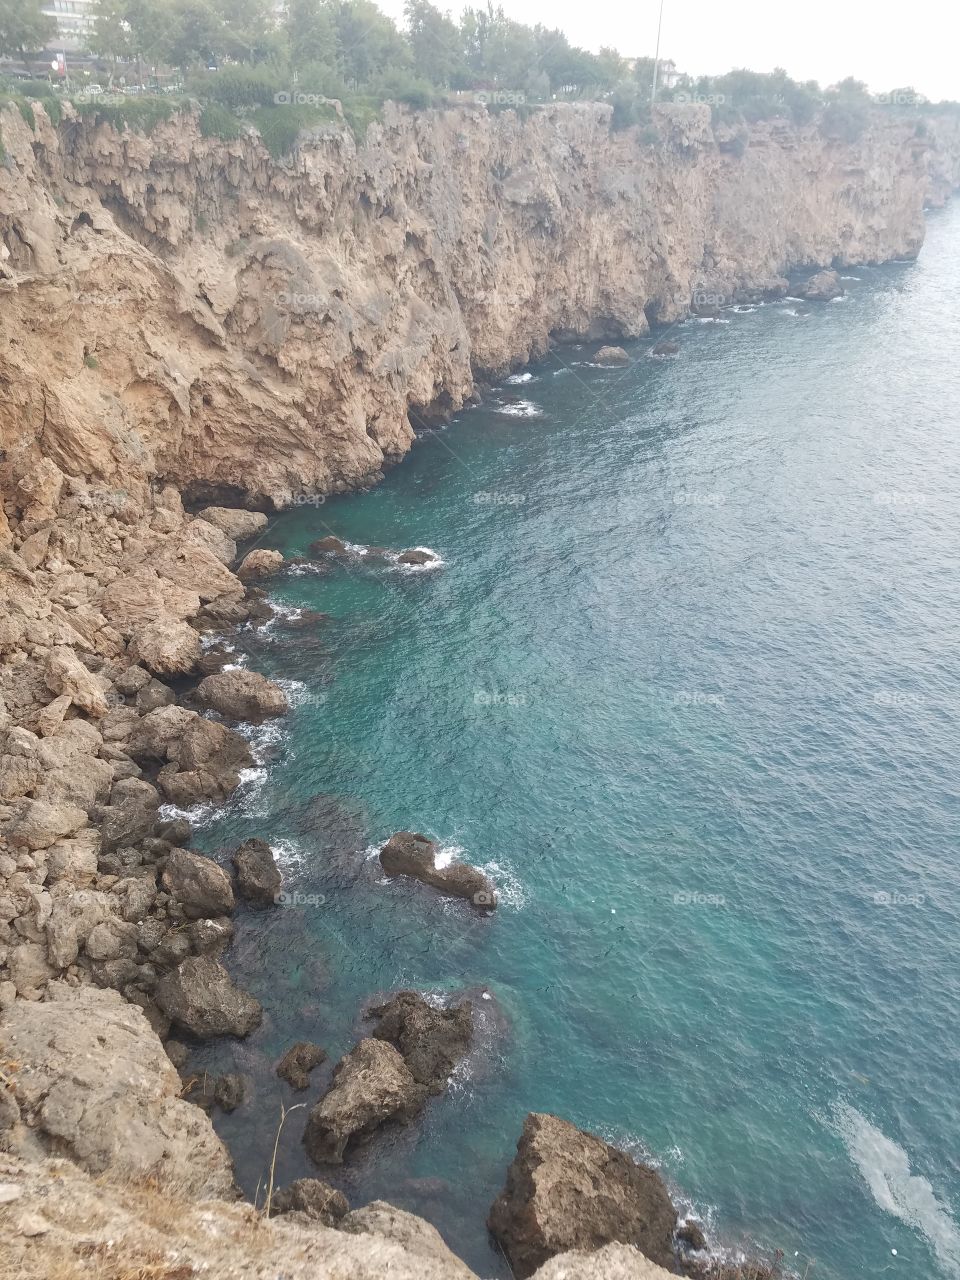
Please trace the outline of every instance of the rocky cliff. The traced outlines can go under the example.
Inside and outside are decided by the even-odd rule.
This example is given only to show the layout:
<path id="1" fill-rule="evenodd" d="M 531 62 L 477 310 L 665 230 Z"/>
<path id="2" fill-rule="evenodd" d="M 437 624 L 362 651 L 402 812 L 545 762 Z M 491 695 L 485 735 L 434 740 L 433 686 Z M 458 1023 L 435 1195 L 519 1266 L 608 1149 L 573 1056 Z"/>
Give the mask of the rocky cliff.
<path id="1" fill-rule="evenodd" d="M 35 131 L 11 108 L 2 117 L 7 162 L 0 170 L 0 232 L 3 244 L 0 446 L 6 450 L 3 493 L 44 455 L 66 473 L 130 491 L 147 480 L 168 479 L 186 492 L 213 492 L 280 504 L 305 491 L 345 488 L 373 478 L 408 449 L 418 417 L 457 408 L 472 393 L 476 376 L 524 362 L 564 335 L 635 336 L 686 314 L 695 295 L 731 300 L 741 291 L 769 287 L 797 266 L 878 261 L 917 254 L 922 242 L 924 200 L 940 201 L 960 178 L 960 130 L 952 117 L 916 119 L 879 109 L 859 141 L 847 144 L 783 122 L 760 123 L 745 137 L 712 127 L 707 106 L 658 107 L 655 130 L 612 132 L 610 107 L 586 102 L 543 108 L 525 119 L 469 107 L 413 114 L 390 106 L 360 148 L 340 123 L 319 128 L 289 160 L 275 163 L 255 135 L 228 142 L 202 137 L 195 116 L 180 116 L 144 136 L 67 115 L 56 129 L 37 108 Z"/>

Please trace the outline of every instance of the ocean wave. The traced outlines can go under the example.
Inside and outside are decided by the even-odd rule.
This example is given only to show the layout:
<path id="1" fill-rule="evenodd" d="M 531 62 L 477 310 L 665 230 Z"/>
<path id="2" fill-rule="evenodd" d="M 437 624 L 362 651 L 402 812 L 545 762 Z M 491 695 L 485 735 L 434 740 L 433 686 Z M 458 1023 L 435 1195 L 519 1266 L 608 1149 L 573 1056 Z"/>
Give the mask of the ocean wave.
<path id="1" fill-rule="evenodd" d="M 509 385 L 520 385 L 535 380 L 533 374 L 529 372 L 523 372 L 511 375 L 505 379 L 505 383 Z"/>
<path id="2" fill-rule="evenodd" d="M 527 400 L 521 400 L 516 402 L 498 403 L 497 412 L 505 416 L 523 418 L 535 418 L 543 416 L 543 409 L 533 401 Z"/>
<path id="3" fill-rule="evenodd" d="M 307 864 L 307 856 L 305 850 L 297 841 L 285 837 L 270 841 L 276 863 L 282 872 L 298 871 Z"/>
<path id="4" fill-rule="evenodd" d="M 422 565 L 415 565 L 399 563 L 398 553 L 394 553 L 394 557 L 392 561 L 398 569 L 406 573 L 416 573 L 432 571 L 444 566 L 446 562 L 436 551 L 427 546 L 416 546 L 413 550 L 422 551 L 430 555 L 434 558 Z"/>
<path id="5" fill-rule="evenodd" d="M 686 323 L 713 324 L 731 324 L 731 319 L 723 317 L 699 316 L 688 317 Z"/>
<path id="6" fill-rule="evenodd" d="M 861 277 L 854 275 L 841 275 L 840 278 L 842 280 L 847 280 L 858 281 L 862 279 Z"/>
<path id="7" fill-rule="evenodd" d="M 837 1102 L 834 1107 L 834 1126 L 845 1144 L 849 1157 L 860 1173 L 876 1204 L 883 1210 L 923 1235 L 947 1275 L 960 1278 L 960 1231 L 947 1205 L 939 1199 L 927 1179 L 911 1172 L 908 1153 L 846 1102 Z"/>
<path id="8" fill-rule="evenodd" d="M 181 818 L 188 820 L 195 827 L 203 827 L 208 825 L 218 817 L 222 810 L 222 805 L 209 801 L 205 801 L 193 806 L 184 808 L 171 803 L 161 805 L 158 811 L 159 819 L 166 821 Z"/>

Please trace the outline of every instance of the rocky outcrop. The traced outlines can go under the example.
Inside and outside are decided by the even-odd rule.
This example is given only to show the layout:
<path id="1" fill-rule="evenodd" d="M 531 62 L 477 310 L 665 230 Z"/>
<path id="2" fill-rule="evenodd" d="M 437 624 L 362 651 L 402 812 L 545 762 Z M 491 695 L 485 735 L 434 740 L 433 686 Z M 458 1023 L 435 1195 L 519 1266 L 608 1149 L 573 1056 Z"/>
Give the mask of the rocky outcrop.
<path id="1" fill-rule="evenodd" d="M 175 1024 L 202 1039 L 226 1035 L 243 1037 L 259 1026 L 262 1019 L 262 1009 L 258 1001 L 235 985 L 224 967 L 210 956 L 191 956 L 181 962 L 175 970 L 168 974 L 157 983 L 154 995 L 157 1005 Z"/>
<path id="2" fill-rule="evenodd" d="M 488 1225 L 507 1255 L 515 1275 L 523 1280 L 554 1255 L 570 1250 L 590 1252 L 612 1243 L 633 1245 L 652 1261 L 671 1270 L 674 1264 L 673 1233 L 678 1216 L 659 1174 L 624 1153 L 567 1122 L 551 1115 L 529 1114 L 526 1119 L 504 1190 L 491 1208 Z"/>
<path id="3" fill-rule="evenodd" d="M 442 1092 L 453 1070 L 468 1050 L 473 1030 L 471 1005 L 469 1000 L 451 1008 L 434 1008 L 416 991 L 399 991 L 383 1004 L 369 1008 L 366 1016 L 377 1021 L 373 1036 L 391 1044 L 399 1051 L 415 1080 L 426 1087 L 432 1095 Z"/>
<path id="4" fill-rule="evenodd" d="M 495 887 L 485 874 L 468 864 L 453 861 L 437 866 L 438 845 L 421 833 L 399 832 L 392 836 L 380 852 L 380 863 L 387 876 L 409 876 L 452 896 L 466 898 L 482 909 L 493 909 L 497 903 Z"/>
<path id="5" fill-rule="evenodd" d="M 241 563 L 237 571 L 238 577 L 245 582 L 254 581 L 271 576 L 279 571 L 283 564 L 283 556 L 276 550 L 258 549 L 248 553 Z"/>
<path id="6" fill-rule="evenodd" d="M 310 1112 L 304 1138 L 308 1155 L 318 1163 L 341 1163 L 349 1143 L 391 1121 L 408 1121 L 421 1109 L 427 1095 L 427 1089 L 416 1081 L 399 1052 L 390 1045 L 378 1039 L 364 1039 L 340 1060 L 336 1067 L 330 1088 Z"/>
<path id="7" fill-rule="evenodd" d="M 269 905 L 274 903 L 281 888 L 282 878 L 270 845 L 257 838 L 250 838 L 237 847 L 232 857 L 237 876 L 238 891 L 243 898 L 259 905 Z"/>
<path id="8" fill-rule="evenodd" d="M 282 689 L 259 673 L 241 668 L 236 668 L 207 676 L 197 687 L 196 696 L 200 704 L 232 720 L 260 723 L 266 719 L 283 715 L 290 709 Z"/>
<path id="9" fill-rule="evenodd" d="M 205 1116 L 180 1098 L 181 1080 L 140 1010 L 113 992 L 90 987 L 75 989 L 54 983 L 47 1002 L 18 1001 L 0 1018 L 0 1051 L 12 1080 L 0 1132 L 2 1149 L 28 1156 L 66 1155 L 94 1176 L 109 1173 L 113 1178 L 154 1178 L 164 1188 L 193 1197 L 233 1195 L 232 1169 L 228 1154 Z"/>
<path id="10" fill-rule="evenodd" d="M 626 365 L 630 363 L 630 356 L 621 346 L 605 345 L 596 352 L 595 363 L 602 365 Z"/>
<path id="11" fill-rule="evenodd" d="M 833 270 L 824 270 L 813 275 L 802 285 L 798 289 L 798 296 L 809 301 L 829 302 L 843 296 L 844 289 L 837 271 Z"/>
<path id="12" fill-rule="evenodd" d="M 200 518 L 222 530 L 228 537 L 236 543 L 253 537 L 265 530 L 268 522 L 267 516 L 260 512 L 233 509 L 224 507 L 212 506 L 200 512 Z"/>
<path id="13" fill-rule="evenodd" d="M 326 1052 L 318 1045 L 308 1042 L 298 1042 L 285 1052 L 276 1068 L 276 1074 L 287 1082 L 295 1089 L 302 1091 L 309 1087 L 309 1073 L 327 1057 Z"/>
<path id="14" fill-rule="evenodd" d="M 331 1226 L 336 1225 L 349 1212 L 349 1204 L 344 1194 L 319 1179 L 303 1178 L 294 1181 L 274 1194 L 271 1201 L 271 1214 L 300 1213 Z"/>
<path id="15" fill-rule="evenodd" d="M 180 904 L 186 916 L 193 919 L 226 915 L 233 911 L 235 904 L 232 887 L 225 871 L 209 858 L 186 849 L 174 849 L 167 858 L 161 878 L 163 888 Z"/>

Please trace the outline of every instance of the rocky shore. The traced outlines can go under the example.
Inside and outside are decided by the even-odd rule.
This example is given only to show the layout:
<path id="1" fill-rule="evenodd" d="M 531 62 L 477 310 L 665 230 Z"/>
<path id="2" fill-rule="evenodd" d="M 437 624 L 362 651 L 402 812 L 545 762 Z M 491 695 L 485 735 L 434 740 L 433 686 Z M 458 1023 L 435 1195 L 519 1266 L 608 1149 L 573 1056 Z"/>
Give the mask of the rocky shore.
<path id="1" fill-rule="evenodd" d="M 278 1068 L 310 1103 L 302 1138 L 319 1176 L 271 1191 L 269 1209 L 238 1204 L 229 1156 L 207 1114 L 243 1100 L 241 1078 L 194 1079 L 187 1043 L 252 1033 L 264 1010 L 231 979 L 229 951 L 238 899 L 269 912 L 283 887 L 266 832 L 236 848 L 227 867 L 191 849 L 190 822 L 163 811 L 228 801 L 255 760 L 240 726 L 286 714 L 285 693 L 259 673 L 229 666 L 222 635 L 271 617 L 259 585 L 284 568 L 279 553 L 255 545 L 272 506 L 372 481 L 410 446 L 415 422 L 462 406 L 481 372 L 508 369 L 570 335 L 609 340 L 599 362 L 620 365 L 624 349 L 609 345 L 701 309 L 784 289 L 786 270 L 916 255 L 925 201 L 941 202 L 960 177 L 960 134 L 948 119 L 918 135 L 906 119 L 879 116 L 857 145 L 781 124 L 757 126 L 745 155 L 733 156 L 701 107 L 659 109 L 660 146 L 610 131 L 609 107 L 586 104 L 547 109 L 526 122 L 472 108 L 413 116 L 391 107 L 360 148 L 336 125 L 278 165 L 250 138 L 224 143 L 161 124 L 152 138 L 70 118 L 58 130 L 38 106 L 33 127 L 12 110 L 2 113 L 7 162 L 0 168 L 0 380 L 0 1072 L 0 1271 L 27 1276 L 87 1274 L 92 1258 L 105 1274 L 470 1277 L 429 1225 L 382 1202 L 353 1209 L 321 1177 L 384 1126 L 413 1122 L 445 1089 L 473 1034 L 470 1001 L 437 1009 L 413 991 L 388 993 L 320 1096 L 309 1096 L 322 1046 L 293 1044 Z M 530 1115 L 488 1224 L 516 1275 L 643 1278 L 704 1273 L 705 1243 L 695 1224 L 683 1224 L 656 1172 L 556 1117 Z M 497 909 L 496 885 L 467 864 L 438 865 L 430 837 L 399 831 L 379 853 L 385 874 L 418 880 L 417 892 L 455 894 L 483 913 Z M 411 571 L 438 561 L 428 549 L 367 549 Z M 811 303 L 838 297 L 836 273 L 823 269 L 804 288 Z M 754 1264 L 709 1271 L 724 1280 L 777 1274 Z M 310 549 L 318 558 L 352 553 L 331 534 Z M 651 353 L 673 357 L 677 344 L 663 340 Z"/>

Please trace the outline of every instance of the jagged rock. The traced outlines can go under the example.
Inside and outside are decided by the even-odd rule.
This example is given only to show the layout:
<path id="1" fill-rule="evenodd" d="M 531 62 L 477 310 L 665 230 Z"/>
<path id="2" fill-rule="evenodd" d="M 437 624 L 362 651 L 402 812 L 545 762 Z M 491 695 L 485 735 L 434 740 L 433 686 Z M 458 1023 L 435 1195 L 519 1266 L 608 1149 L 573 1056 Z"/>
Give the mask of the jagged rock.
<path id="1" fill-rule="evenodd" d="M 310 544 L 309 551 L 311 555 L 333 554 L 338 555 L 345 555 L 347 551 L 346 544 L 340 539 L 331 535 L 316 540 Z"/>
<path id="2" fill-rule="evenodd" d="M 208 550 L 223 564 L 228 565 L 234 560 L 237 554 L 237 547 L 235 541 L 218 525 L 201 518 L 196 518 L 188 523 L 184 530 L 184 537 L 203 545 Z"/>
<path id="3" fill-rule="evenodd" d="M 210 708 L 231 719 L 259 723 L 268 718 L 285 715 L 290 707 L 282 689 L 259 673 L 238 668 L 210 675 L 201 681 L 196 691 L 197 698 L 201 705 Z"/>
<path id="4" fill-rule="evenodd" d="M 318 1163 L 341 1163 L 347 1145 L 359 1136 L 371 1132 L 388 1121 L 408 1121 L 421 1109 L 427 1095 L 425 1087 L 417 1083 L 396 1049 L 379 1039 L 364 1039 L 339 1061 L 330 1088 L 310 1112 L 304 1139 L 308 1155 Z"/>
<path id="5" fill-rule="evenodd" d="M 52 885 L 62 882 L 81 888 L 91 883 L 96 874 L 101 845 L 100 836 L 95 828 L 85 828 L 73 839 L 59 841 L 47 849 L 47 884 Z"/>
<path id="6" fill-rule="evenodd" d="M 630 355 L 621 347 L 613 345 L 602 346 L 596 353 L 595 358 L 595 363 L 603 365 L 624 365 L 630 363 Z"/>
<path id="7" fill-rule="evenodd" d="M 803 284 L 798 288 L 798 296 L 809 301 L 829 302 L 844 295 L 844 289 L 838 273 L 834 270 L 823 270 L 813 275 Z"/>
<path id="8" fill-rule="evenodd" d="M 158 675 L 185 675 L 194 669 L 202 654 L 202 645 L 199 633 L 186 622 L 165 619 L 144 626 L 135 630 L 129 648 L 130 656 Z"/>
<path id="9" fill-rule="evenodd" d="M 150 673 L 139 665 L 131 665 L 118 675 L 114 682 L 115 688 L 125 696 L 134 696 L 151 681 Z"/>
<path id="10" fill-rule="evenodd" d="M 434 1008 L 416 991 L 398 991 L 384 1004 L 370 1008 L 366 1015 L 378 1021 L 373 1037 L 387 1041 L 400 1051 L 414 1078 L 434 1095 L 442 1092 L 454 1068 L 467 1052 L 472 1034 L 472 1012 L 469 1000 L 451 1008 Z"/>
<path id="11" fill-rule="evenodd" d="M 176 969 L 158 982 L 153 995 L 157 1004 L 176 1024 L 202 1039 L 225 1035 L 243 1037 L 259 1026 L 262 1019 L 262 1009 L 258 1001 L 234 984 L 224 967 L 207 955 L 184 959 Z"/>
<path id="12" fill-rule="evenodd" d="M 421 833 L 399 832 L 392 836 L 380 853 L 381 866 L 388 876 L 406 875 L 419 880 L 447 894 L 470 899 L 478 906 L 489 909 L 496 906 L 496 892 L 492 883 L 484 873 L 466 863 L 452 862 L 442 867 L 436 865 L 437 844 Z"/>
<path id="13" fill-rule="evenodd" d="M 305 1090 L 309 1085 L 309 1073 L 327 1057 L 326 1052 L 318 1045 L 307 1042 L 297 1042 L 285 1053 L 276 1067 L 276 1074 L 290 1084 L 295 1090 Z"/>
<path id="14" fill-rule="evenodd" d="M 264 513 L 239 509 L 211 506 L 199 512 L 200 518 L 218 527 L 230 538 L 236 542 L 245 540 L 263 531 L 267 527 L 268 519 Z"/>
<path id="15" fill-rule="evenodd" d="M 55 975 L 55 971 L 48 962 L 47 949 L 39 942 L 21 942 L 10 949 L 7 962 L 10 978 L 18 995 L 29 1000 L 37 1000 L 48 982 Z"/>
<path id="16" fill-rule="evenodd" d="M 278 551 L 261 548 L 248 553 L 241 563 L 237 571 L 237 575 L 242 582 L 257 580 L 275 574 L 283 567 L 283 555 Z"/>
<path id="17" fill-rule="evenodd" d="M 420 1261 L 424 1276 L 432 1274 L 431 1268 L 438 1267 L 453 1280 L 472 1280 L 472 1273 L 449 1249 L 435 1227 L 416 1216 L 382 1201 L 374 1201 L 359 1209 L 348 1212 L 338 1225 L 341 1231 L 353 1234 L 385 1237 L 401 1245 L 408 1254 Z"/>
<path id="18" fill-rule="evenodd" d="M 329 1226 L 335 1226 L 349 1212 L 349 1203 L 342 1193 L 321 1180 L 310 1178 L 300 1178 L 280 1189 L 273 1195 L 271 1203 L 271 1215 L 280 1215 L 293 1212 L 302 1213 Z"/>
<path id="19" fill-rule="evenodd" d="M 191 919 L 228 915 L 236 908 L 233 891 L 228 874 L 211 859 L 189 850 L 177 848 L 170 853 L 163 870 L 161 881 L 163 888 L 183 909 L 185 915 Z"/>
<path id="20" fill-rule="evenodd" d="M 418 548 L 410 548 L 402 551 L 397 557 L 398 563 L 416 566 L 421 566 L 435 562 L 439 557 L 434 553 Z"/>
<path id="21" fill-rule="evenodd" d="M 155 678 L 151 678 L 144 687 L 137 692 L 135 699 L 135 704 L 138 711 L 145 715 L 156 709 L 173 704 L 176 699 L 173 690 L 167 685 Z"/>
<path id="22" fill-rule="evenodd" d="M 96 1175 L 109 1172 L 113 1177 L 150 1177 L 189 1196 L 231 1195 L 233 1179 L 229 1156 L 206 1118 L 179 1099 L 181 1080 L 140 1010 L 113 992 L 90 987 L 73 988 L 51 982 L 46 1003 L 16 1002 L 0 1019 L 0 1055 L 16 1064 L 16 1097 L 25 1123 L 9 1134 L 6 1147 L 35 1155 L 66 1151 L 83 1168 Z"/>
<path id="23" fill-rule="evenodd" d="M 13 847 L 34 850 L 46 849 L 63 838 L 75 835 L 87 823 L 87 814 L 77 806 L 65 803 L 53 804 L 38 800 L 23 800 L 14 805 L 12 817 L 0 826 L 0 831 Z"/>
<path id="24" fill-rule="evenodd" d="M 71 649 L 62 647 L 54 649 L 48 658 L 44 677 L 47 687 L 56 695 L 67 695 L 76 706 L 95 718 L 103 717 L 110 710 L 106 695 L 108 686 L 104 680 L 87 669 Z"/>
<path id="25" fill-rule="evenodd" d="M 678 354 L 680 350 L 680 344 L 672 340 L 666 340 L 657 343 L 653 348 L 652 354 L 656 356 L 669 356 Z"/>
<path id="26" fill-rule="evenodd" d="M 632 1246 L 620 1244 L 610 1244 L 594 1252 L 566 1252 L 552 1258 L 535 1273 L 535 1280 L 676 1280 L 673 1271 L 668 1271 L 652 1262 Z M 752 1272 L 750 1278 L 745 1274 L 742 1280 L 752 1280 Z M 714 1272 L 710 1272 L 709 1280 L 714 1280 Z M 766 1280 L 762 1275 L 756 1280 Z"/>
<path id="27" fill-rule="evenodd" d="M 281 887 L 282 879 L 270 845 L 257 838 L 251 838 L 241 843 L 231 857 L 236 869 L 238 891 L 243 898 L 261 905 L 269 905 L 274 903 Z"/>
<path id="28" fill-rule="evenodd" d="M 707 1245 L 706 1237 L 700 1225 L 695 1221 L 688 1219 L 679 1225 L 676 1231 L 676 1239 L 695 1251 L 702 1251 L 706 1249 Z"/>
<path id="29" fill-rule="evenodd" d="M 215 1106 L 230 1114 L 246 1101 L 247 1093 L 247 1082 L 242 1075 L 235 1073 L 225 1073 L 214 1077 L 205 1072 L 201 1075 L 190 1077 L 184 1085 L 183 1096 L 192 1103 L 208 1111 Z"/>
<path id="30" fill-rule="evenodd" d="M 671 1269 L 674 1261 L 673 1234 L 678 1216 L 659 1174 L 597 1138 L 556 1117 L 532 1112 L 525 1120 L 516 1155 L 508 1171 L 505 1188 L 492 1207 L 487 1224 L 507 1256 L 517 1278 L 524 1280 L 548 1259 L 567 1250 L 593 1251 L 611 1243 L 632 1244 L 658 1265 Z"/>
<path id="31" fill-rule="evenodd" d="M 218 956 L 234 937 L 234 923 L 227 917 L 210 919 L 204 918 L 194 921 L 184 930 L 196 954 Z"/>
<path id="32" fill-rule="evenodd" d="M 192 836 L 192 826 L 188 819 L 180 817 L 170 819 L 166 819 L 156 824 L 155 831 L 156 836 L 174 845 L 180 846 L 188 844 Z"/>

